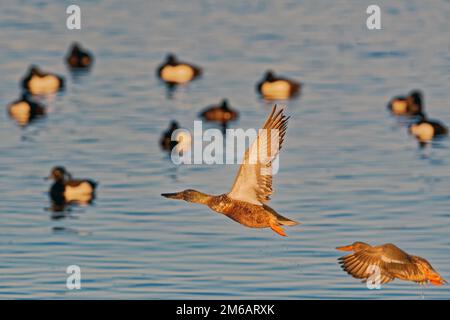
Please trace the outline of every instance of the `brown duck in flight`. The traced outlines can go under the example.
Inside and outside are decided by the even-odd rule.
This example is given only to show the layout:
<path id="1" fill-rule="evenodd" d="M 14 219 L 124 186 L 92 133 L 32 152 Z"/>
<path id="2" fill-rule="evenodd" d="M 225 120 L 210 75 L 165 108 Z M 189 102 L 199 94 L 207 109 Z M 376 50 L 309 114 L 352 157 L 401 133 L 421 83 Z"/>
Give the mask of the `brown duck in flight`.
<path id="1" fill-rule="evenodd" d="M 335 248 L 341 251 L 353 251 L 354 253 L 339 258 L 339 261 L 344 271 L 358 279 L 362 279 L 365 283 L 373 273 L 374 269 L 369 266 L 375 266 L 379 268 L 380 274 L 380 283 L 383 284 L 392 281 L 396 278 L 407 281 L 412 281 L 421 284 L 425 284 L 430 283 L 434 285 L 442 285 L 447 282 L 436 272 L 428 261 L 420 257 L 408 254 L 393 244 L 389 243 L 377 246 L 371 246 L 363 242 L 355 242 L 351 245 Z"/>
<path id="2" fill-rule="evenodd" d="M 263 126 L 264 130 L 260 130 L 258 136 L 247 150 L 233 185 L 232 190 L 228 193 L 216 196 L 189 189 L 176 193 L 166 193 L 161 196 L 173 199 L 178 199 L 206 205 L 213 210 L 226 216 L 245 226 L 252 228 L 270 228 L 281 236 L 286 236 L 282 226 L 293 226 L 299 223 L 279 215 L 274 209 L 266 205 L 272 193 L 272 162 L 278 154 L 285 136 L 288 118 L 283 113 L 283 107 L 278 110 L 275 105 Z"/>

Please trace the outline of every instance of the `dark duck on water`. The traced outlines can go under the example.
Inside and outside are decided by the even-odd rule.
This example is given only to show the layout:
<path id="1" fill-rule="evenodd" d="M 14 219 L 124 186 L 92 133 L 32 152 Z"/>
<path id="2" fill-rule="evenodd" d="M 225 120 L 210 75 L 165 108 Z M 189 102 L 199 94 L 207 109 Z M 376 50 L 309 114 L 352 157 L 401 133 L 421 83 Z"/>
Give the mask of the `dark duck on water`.
<path id="1" fill-rule="evenodd" d="M 8 113 L 10 117 L 16 121 L 19 125 L 23 127 L 27 125 L 39 117 L 45 115 L 46 111 L 45 106 L 40 103 L 34 101 L 29 97 L 27 93 L 24 93 L 21 98 L 13 102 L 8 105 Z"/>
<path id="2" fill-rule="evenodd" d="M 93 55 L 88 51 L 82 48 L 81 45 L 75 42 L 76 43 L 73 43 L 66 57 L 66 62 L 69 67 L 73 69 L 88 69 L 92 66 L 93 62 Z"/>
<path id="3" fill-rule="evenodd" d="M 22 82 L 22 86 L 24 90 L 34 95 L 43 95 L 52 94 L 64 88 L 64 78 L 55 74 L 43 72 L 36 66 L 32 65 L 29 69 L 27 75 L 23 78 Z"/>
<path id="4" fill-rule="evenodd" d="M 49 195 L 54 202 L 61 203 L 79 203 L 84 204 L 89 203 L 95 198 L 95 190 L 98 183 L 88 179 L 73 179 L 72 176 L 64 167 L 59 166 L 52 168 L 50 176 L 46 179 L 52 179 L 54 182 L 50 189 Z"/>

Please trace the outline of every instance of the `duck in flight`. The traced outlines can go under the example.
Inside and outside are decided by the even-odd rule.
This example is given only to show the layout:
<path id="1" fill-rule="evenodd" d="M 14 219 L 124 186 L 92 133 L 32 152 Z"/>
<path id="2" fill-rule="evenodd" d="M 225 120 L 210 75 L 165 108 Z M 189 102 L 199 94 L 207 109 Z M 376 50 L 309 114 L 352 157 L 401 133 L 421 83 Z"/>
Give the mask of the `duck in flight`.
<path id="1" fill-rule="evenodd" d="M 447 283 L 433 268 L 429 262 L 423 258 L 416 256 L 410 255 L 405 252 L 393 244 L 389 243 L 377 246 L 372 246 L 363 242 L 355 242 L 351 245 L 335 248 L 341 251 L 352 251 L 354 252 L 338 259 L 344 271 L 358 279 L 363 279 L 363 283 L 369 280 L 374 272 L 373 266 L 378 267 L 380 272 L 380 283 L 384 284 L 392 281 L 396 278 L 407 281 L 412 281 L 421 284 L 425 284 L 430 283 L 438 286 Z"/>
<path id="2" fill-rule="evenodd" d="M 272 192 L 272 161 L 278 156 L 286 132 L 288 119 L 284 114 L 283 108 L 277 109 L 276 104 L 265 122 L 257 137 L 247 150 L 230 192 L 222 195 L 211 195 L 190 189 L 175 193 L 165 193 L 161 195 L 168 198 L 203 204 L 215 211 L 222 214 L 247 227 L 254 228 L 270 228 L 279 235 L 286 236 L 282 226 L 293 226 L 299 223 L 282 216 L 266 204 L 270 199 Z"/>

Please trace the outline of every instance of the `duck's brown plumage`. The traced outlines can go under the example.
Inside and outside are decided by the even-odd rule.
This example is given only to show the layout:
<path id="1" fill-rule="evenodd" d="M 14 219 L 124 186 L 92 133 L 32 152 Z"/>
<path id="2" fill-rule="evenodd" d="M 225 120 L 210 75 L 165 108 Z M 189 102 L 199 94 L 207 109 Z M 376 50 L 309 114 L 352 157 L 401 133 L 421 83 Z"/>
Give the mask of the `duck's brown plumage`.
<path id="1" fill-rule="evenodd" d="M 227 99 L 224 99 L 220 105 L 213 105 L 208 107 L 200 113 L 200 117 L 206 120 L 211 121 L 222 123 L 226 124 L 227 122 L 236 120 L 239 114 L 238 111 L 234 110 L 230 107 Z"/>
<path id="2" fill-rule="evenodd" d="M 354 252 L 338 259 L 344 271 L 356 278 L 361 279 L 365 282 L 372 276 L 374 269 L 370 266 L 375 266 L 379 268 L 381 278 L 379 282 L 383 284 L 394 280 L 396 278 L 407 281 L 412 281 L 421 284 L 431 283 L 435 285 L 441 285 L 447 282 L 433 269 L 430 263 L 423 258 L 416 256 L 410 255 L 405 252 L 393 244 L 389 243 L 377 246 L 372 246 L 366 243 L 360 242 L 356 242 L 348 246 L 338 247 L 337 249 L 343 251 L 352 251 Z"/>
<path id="3" fill-rule="evenodd" d="M 273 109 L 262 128 L 267 130 L 262 131 L 245 153 L 244 160 L 239 170 L 234 183 L 232 189 L 229 193 L 216 196 L 202 193 L 198 191 L 189 189 L 178 193 L 170 193 L 162 194 L 164 197 L 183 200 L 206 205 L 215 211 L 221 213 L 239 223 L 245 226 L 253 228 L 265 228 L 269 227 L 275 232 L 282 236 L 286 235 L 281 226 L 292 226 L 298 223 L 280 215 L 266 204 L 269 200 L 272 193 L 272 162 L 278 154 L 285 136 L 287 125 L 288 117 L 284 116 L 283 109 L 278 110 L 275 105 Z M 269 144 L 273 147 L 268 148 Z"/>
<path id="4" fill-rule="evenodd" d="M 93 63 L 93 55 L 88 51 L 82 48 L 80 44 L 76 43 L 73 43 L 66 57 L 66 62 L 69 67 L 73 69 L 87 69 L 91 67 Z"/>
<path id="5" fill-rule="evenodd" d="M 295 225 L 296 223 L 276 213 L 273 209 L 266 205 L 261 206 L 250 204 L 248 202 L 231 199 L 227 194 L 223 194 L 223 195 L 212 197 L 208 204 L 211 209 L 215 211 L 223 214 L 237 222 L 248 227 L 255 228 L 265 228 L 280 224 L 283 225 Z"/>

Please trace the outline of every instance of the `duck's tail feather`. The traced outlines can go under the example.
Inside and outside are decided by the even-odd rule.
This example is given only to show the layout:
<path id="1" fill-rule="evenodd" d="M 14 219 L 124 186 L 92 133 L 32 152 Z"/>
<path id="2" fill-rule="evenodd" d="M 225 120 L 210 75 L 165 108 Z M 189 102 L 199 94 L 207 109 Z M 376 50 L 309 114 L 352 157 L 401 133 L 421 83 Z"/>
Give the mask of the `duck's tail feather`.
<path id="1" fill-rule="evenodd" d="M 277 219 L 277 220 L 281 225 L 288 226 L 294 226 L 300 224 L 299 222 L 282 217 L 284 218 L 282 219 Z"/>
<path id="2" fill-rule="evenodd" d="M 287 226 L 294 226 L 299 224 L 299 222 L 292 220 L 281 215 L 277 213 L 274 214 L 277 221 L 280 225 Z"/>
<path id="3" fill-rule="evenodd" d="M 276 221 L 279 225 L 290 226 L 294 226 L 300 224 L 299 222 L 289 219 L 279 214 L 273 209 L 270 207 L 266 205 L 263 205 L 264 208 L 272 214 Z"/>

